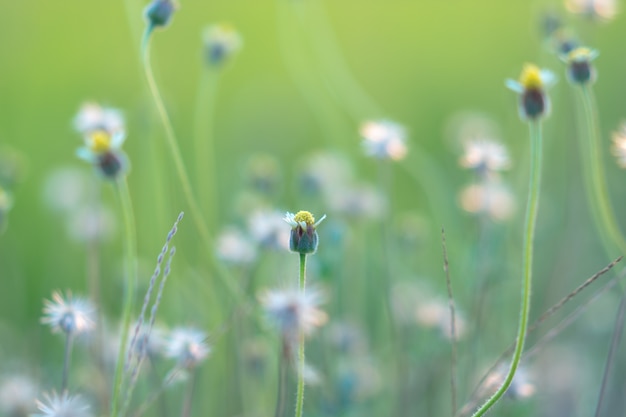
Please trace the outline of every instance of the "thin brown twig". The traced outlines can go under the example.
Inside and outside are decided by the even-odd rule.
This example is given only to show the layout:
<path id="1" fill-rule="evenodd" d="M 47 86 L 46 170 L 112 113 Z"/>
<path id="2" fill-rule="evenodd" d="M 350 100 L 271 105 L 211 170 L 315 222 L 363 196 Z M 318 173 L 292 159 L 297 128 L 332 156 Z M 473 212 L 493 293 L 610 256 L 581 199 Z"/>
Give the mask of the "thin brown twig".
<path id="1" fill-rule="evenodd" d="M 450 329 L 451 351 L 451 372 L 450 379 L 452 408 L 452 416 L 455 417 L 457 410 L 457 388 L 456 379 L 457 357 L 457 346 L 455 314 L 455 307 L 449 271 L 449 263 L 444 228 L 442 227 L 441 233 L 442 239 L 443 259 L 444 263 L 443 266 L 445 274 L 447 287 L 450 313 Z"/>

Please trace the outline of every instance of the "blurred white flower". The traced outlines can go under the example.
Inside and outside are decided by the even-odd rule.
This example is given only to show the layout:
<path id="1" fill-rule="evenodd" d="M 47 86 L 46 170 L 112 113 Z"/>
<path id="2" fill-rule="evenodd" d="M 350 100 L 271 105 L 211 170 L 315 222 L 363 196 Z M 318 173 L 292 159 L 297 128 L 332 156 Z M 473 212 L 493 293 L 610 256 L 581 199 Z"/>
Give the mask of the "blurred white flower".
<path id="1" fill-rule="evenodd" d="M 616 0 L 565 0 L 565 6 L 570 12 L 587 16 L 593 19 L 604 20 L 610 20 L 614 18 L 618 11 L 618 5 Z"/>
<path id="2" fill-rule="evenodd" d="M 221 233 L 217 239 L 217 256 L 222 260 L 228 263 L 238 265 L 251 263 L 257 258 L 257 250 L 250 237 L 246 236 L 243 232 L 235 228 L 228 228 Z"/>
<path id="3" fill-rule="evenodd" d="M 297 165 L 304 167 L 299 179 L 298 189 L 307 193 L 326 193 L 338 188 L 343 188 L 345 184 L 351 182 L 353 178 L 352 166 L 347 158 L 339 154 L 328 152 L 317 152 L 308 157 L 303 163 Z"/>
<path id="4" fill-rule="evenodd" d="M 104 240 L 108 239 L 115 235 L 116 231 L 116 220 L 112 211 L 104 206 L 83 206 L 67 218 L 67 227 L 69 236 L 79 242 L 84 242 Z"/>
<path id="5" fill-rule="evenodd" d="M 613 144 L 611 149 L 613 154 L 617 159 L 618 165 L 622 168 L 626 168 L 626 122 L 624 122 L 619 128 L 618 130 L 614 132 L 612 136 Z"/>
<path id="6" fill-rule="evenodd" d="M 44 395 L 44 401 L 37 401 L 37 406 L 40 412 L 41 413 L 33 414 L 33 417 L 90 417 L 93 415 L 90 411 L 90 407 L 78 396 L 70 396 L 67 391 L 59 395 L 55 393 L 48 395 Z"/>
<path id="7" fill-rule="evenodd" d="M 203 37 L 204 43 L 206 60 L 210 65 L 221 66 L 226 62 L 236 53 L 241 49 L 243 43 L 240 34 L 230 25 L 222 23 L 209 26 L 205 29 Z"/>
<path id="8" fill-rule="evenodd" d="M 191 369 L 196 367 L 206 359 L 210 353 L 211 349 L 207 342 L 208 335 L 204 332 L 198 329 L 189 327 L 179 327 L 172 330 L 169 336 L 165 351 L 166 356 L 177 361 L 180 368 Z"/>
<path id="9" fill-rule="evenodd" d="M 94 132 L 99 131 L 104 131 L 111 135 L 125 130 L 125 123 L 122 113 L 117 109 L 107 107 L 103 107 L 96 103 L 92 102 L 87 102 L 82 105 L 73 122 L 74 127 L 82 136 L 88 136 Z"/>
<path id="10" fill-rule="evenodd" d="M 386 215 L 388 207 L 388 202 L 385 196 L 380 190 L 373 186 L 366 184 L 359 184 L 361 185 L 348 186 L 333 189 L 327 196 L 326 203 L 333 211 L 347 216 L 351 218 L 380 219 Z"/>
<path id="11" fill-rule="evenodd" d="M 32 379 L 24 375 L 16 374 L 4 376 L 0 381 L 0 414 L 8 416 L 20 417 L 29 415 L 34 409 L 35 401 L 38 394 L 38 390 L 37 386 Z"/>
<path id="12" fill-rule="evenodd" d="M 473 214 L 483 214 L 497 221 L 501 221 L 509 219 L 513 214 L 515 210 L 515 200 L 513 195 L 509 189 L 503 184 L 495 181 L 487 181 L 489 182 L 473 184 L 463 189 L 460 195 L 460 203 L 462 208 L 466 211 Z"/>
<path id="13" fill-rule="evenodd" d="M 54 210 L 64 214 L 71 212 L 83 205 L 86 201 L 90 201 L 93 197 L 96 189 L 92 183 L 92 179 L 87 177 L 84 171 L 71 167 L 62 167 L 54 170 L 48 175 L 45 181 L 43 189 L 43 195 L 45 203 Z"/>
<path id="14" fill-rule="evenodd" d="M 44 315 L 41 319 L 42 323 L 50 326 L 53 332 L 62 332 L 73 335 L 88 332 L 94 329 L 95 325 L 95 318 L 94 320 L 95 308 L 91 302 L 86 299 L 79 297 L 73 297 L 69 291 L 65 300 L 60 292 L 54 292 L 52 296 L 52 300 L 44 300 Z"/>
<path id="15" fill-rule="evenodd" d="M 504 170 L 510 168 L 510 161 L 507 149 L 503 144 L 489 139 L 475 139 L 473 140 L 468 140 L 464 142 L 464 153 L 459 162 L 462 167 L 472 169 L 481 172 L 488 172 Z"/>
<path id="16" fill-rule="evenodd" d="M 367 121 L 361 126 L 360 131 L 363 140 L 362 144 L 366 155 L 381 159 L 400 160 L 404 158 L 408 151 L 406 143 L 406 133 L 404 128 L 400 125 L 394 122 L 387 120 L 381 120 L 379 121 Z"/>
<path id="17" fill-rule="evenodd" d="M 289 245 L 290 231 L 284 225 L 283 212 L 264 210 L 257 210 L 248 217 L 248 230 L 251 236 L 261 247 L 265 247 L 271 249 L 280 249 L 289 250 Z"/>

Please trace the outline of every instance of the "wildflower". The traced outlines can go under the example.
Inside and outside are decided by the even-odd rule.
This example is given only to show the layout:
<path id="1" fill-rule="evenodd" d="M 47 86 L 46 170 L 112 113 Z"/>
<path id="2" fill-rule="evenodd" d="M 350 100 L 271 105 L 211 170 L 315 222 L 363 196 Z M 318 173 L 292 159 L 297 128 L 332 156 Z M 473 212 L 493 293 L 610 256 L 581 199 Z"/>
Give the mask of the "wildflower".
<path id="1" fill-rule="evenodd" d="M 343 188 L 344 184 L 351 181 L 353 177 L 353 171 L 349 160 L 344 156 L 335 153 L 325 152 L 317 152 L 310 156 L 302 163 L 297 165 L 304 167 L 299 176 L 298 183 L 298 188 L 307 193 L 307 195 L 324 193 L 337 188 Z"/>
<path id="2" fill-rule="evenodd" d="M 288 212 L 285 214 L 284 221 L 288 223 L 292 228 L 289 243 L 290 250 L 302 254 L 311 254 L 316 252 L 318 244 L 318 236 L 315 228 L 326 218 L 326 214 L 316 222 L 312 214 L 307 211 L 300 211 L 295 214 Z"/>
<path id="3" fill-rule="evenodd" d="M 595 82 L 596 76 L 595 68 L 590 63 L 599 55 L 598 51 L 584 47 L 577 47 L 565 55 L 561 56 L 562 61 L 567 64 L 567 76 L 569 81 L 573 83 L 583 84 Z"/>
<path id="4" fill-rule="evenodd" d="M 289 232 L 284 226 L 283 216 L 280 212 L 274 211 L 256 210 L 248 219 L 248 230 L 251 236 L 257 243 L 263 247 L 271 249 L 283 249 L 288 250 Z"/>
<path id="5" fill-rule="evenodd" d="M 124 132 L 119 131 L 113 134 L 103 130 L 90 132 L 85 138 L 85 146 L 79 148 L 76 153 L 78 157 L 92 164 L 96 169 L 99 174 L 108 179 L 114 180 L 127 171 L 129 165 L 126 156 L 121 149 L 125 136 Z"/>
<path id="6" fill-rule="evenodd" d="M 202 331 L 195 328 L 187 327 L 179 327 L 172 330 L 168 339 L 169 339 L 165 348 L 165 355 L 170 358 L 177 360 L 179 367 L 187 369 L 192 369 L 196 367 L 207 358 L 211 351 L 211 349 L 206 340 L 208 335 Z"/>
<path id="7" fill-rule="evenodd" d="M 358 354 L 366 351 L 367 343 L 366 337 L 362 328 L 352 323 L 344 321 L 341 321 L 331 324 L 327 333 L 330 344 L 336 349 L 341 352 L 349 355 Z"/>
<path id="8" fill-rule="evenodd" d="M 626 122 L 624 122 L 617 131 L 613 133 L 612 137 L 613 143 L 612 149 L 612 153 L 617 159 L 618 165 L 622 168 L 626 168 Z"/>
<path id="9" fill-rule="evenodd" d="M 613 19 L 617 13 L 618 8 L 616 0 L 566 0 L 565 3 L 567 9 L 573 13 L 583 15 L 595 20 L 603 20 L 607 21 Z"/>
<path id="10" fill-rule="evenodd" d="M 506 83 L 507 87 L 520 95 L 519 109 L 520 117 L 524 120 L 534 120 L 549 114 L 550 110 L 550 102 L 548 97 L 544 91 L 555 82 L 555 78 L 552 72 L 540 69 L 536 66 L 532 64 L 526 64 L 518 82 L 507 78 Z"/>
<path id="11" fill-rule="evenodd" d="M 37 401 L 37 406 L 40 412 L 37 414 L 33 414 L 33 417 L 89 417 L 93 415 L 89 410 L 90 407 L 78 396 L 71 396 L 66 392 L 64 392 L 60 395 L 54 393 L 51 395 L 44 395 L 45 399 L 44 401 Z"/>
<path id="12" fill-rule="evenodd" d="M 218 24 L 209 26 L 205 29 L 203 37 L 205 50 L 205 56 L 208 63 L 212 66 L 219 67 L 229 60 L 231 56 L 238 52 L 242 46 L 242 40 L 240 34 L 231 26 L 227 24 Z"/>
<path id="13" fill-rule="evenodd" d="M 489 181 L 484 183 L 473 184 L 467 187 L 461 192 L 460 201 L 462 208 L 469 213 L 486 215 L 496 221 L 501 221 L 510 218 L 514 211 L 515 207 L 514 197 L 510 191 L 505 185 L 495 181 Z"/>
<path id="14" fill-rule="evenodd" d="M 462 167 L 472 169 L 480 173 L 498 171 L 504 170 L 510 168 L 510 159 L 506 148 L 503 144 L 487 139 L 477 139 L 475 140 L 469 140 L 464 143 L 464 153 L 459 162 Z"/>
<path id="15" fill-rule="evenodd" d="M 253 190 L 265 195 L 273 195 L 279 188 L 281 174 L 279 161 L 273 156 L 265 154 L 258 154 L 250 157 L 245 168 L 245 180 L 248 186 Z"/>
<path id="16" fill-rule="evenodd" d="M 579 46 L 579 42 L 573 34 L 568 30 L 564 28 L 556 31 L 551 37 L 551 47 L 554 52 L 558 55 L 566 55 Z"/>
<path id="17" fill-rule="evenodd" d="M 4 377 L 0 383 L 0 412 L 2 415 L 19 417 L 29 415 L 32 411 L 37 394 L 37 387 L 33 381 L 28 376 L 16 374 Z"/>
<path id="18" fill-rule="evenodd" d="M 323 325 L 327 320 L 327 315 L 317 307 L 322 303 L 323 299 L 321 292 L 314 288 L 309 290 L 305 293 L 297 289 L 275 290 L 267 290 L 259 296 L 260 301 L 264 308 L 268 319 L 278 330 L 288 342 L 296 340 L 299 334 L 310 335 L 314 329 Z"/>
<path id="19" fill-rule="evenodd" d="M 87 102 L 82 105 L 73 121 L 74 128 L 83 136 L 87 136 L 95 132 L 104 131 L 111 135 L 125 131 L 125 123 L 121 111 L 117 109 L 109 107 L 105 107 L 93 102 Z"/>
<path id="20" fill-rule="evenodd" d="M 386 197 L 379 189 L 368 184 L 358 184 L 353 186 L 347 186 L 343 188 L 338 187 L 330 190 L 327 196 L 327 203 L 333 211 L 347 215 L 352 218 L 379 219 L 385 216 L 388 210 L 388 201 Z"/>
<path id="21" fill-rule="evenodd" d="M 237 265 L 253 263 L 257 256 L 257 250 L 249 237 L 239 230 L 234 228 L 228 228 L 219 235 L 217 239 L 217 256 L 222 260 L 228 263 Z"/>
<path id="22" fill-rule="evenodd" d="M 52 296 L 53 301 L 45 300 L 44 315 L 41 320 L 42 323 L 51 326 L 53 332 L 63 332 L 69 335 L 78 334 L 91 331 L 95 327 L 94 314 L 95 309 L 89 301 L 83 298 L 78 297 L 74 298 L 70 292 L 65 300 L 59 292 L 54 292 Z"/>
<path id="23" fill-rule="evenodd" d="M 115 234 L 116 228 L 115 218 L 111 210 L 104 206 L 97 206 L 86 206 L 76 209 L 68 218 L 67 229 L 70 237 L 79 242 L 99 241 L 108 239 Z"/>
<path id="24" fill-rule="evenodd" d="M 55 211 L 64 214 L 72 214 L 75 210 L 84 205 L 86 201 L 91 201 L 95 190 L 92 184 L 93 179 L 85 174 L 84 170 L 71 167 L 58 168 L 48 174 L 43 189 L 43 198 L 46 205 Z"/>
<path id="25" fill-rule="evenodd" d="M 144 15 L 151 29 L 158 27 L 164 27 L 168 25 L 174 12 L 178 6 L 173 0 L 154 0 L 148 5 L 147 5 L 144 11 Z"/>
<path id="26" fill-rule="evenodd" d="M 519 400 L 529 398 L 535 393 L 536 389 L 534 385 L 529 380 L 528 374 L 525 368 L 520 368 L 516 373 L 511 385 L 505 394 L 512 399 Z M 501 367 L 495 370 L 487 376 L 483 384 L 484 384 L 483 390 L 489 393 L 494 392 L 499 387 L 506 376 L 507 368 Z"/>
<path id="27" fill-rule="evenodd" d="M 363 139 L 363 145 L 366 155 L 381 159 L 401 160 L 405 157 L 408 151 L 406 144 L 406 136 L 405 129 L 397 123 L 387 120 L 369 121 L 364 123 L 359 130 Z"/>

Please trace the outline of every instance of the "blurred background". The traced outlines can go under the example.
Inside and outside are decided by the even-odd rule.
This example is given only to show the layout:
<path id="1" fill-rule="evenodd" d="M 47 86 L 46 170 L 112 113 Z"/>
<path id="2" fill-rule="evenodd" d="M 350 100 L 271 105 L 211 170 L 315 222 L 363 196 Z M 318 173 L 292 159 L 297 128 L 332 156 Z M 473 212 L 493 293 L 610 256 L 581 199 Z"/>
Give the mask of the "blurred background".
<path id="1" fill-rule="evenodd" d="M 377 0 L 359 1 L 205 1 L 184 0 L 167 28 L 153 33 L 151 62 L 196 193 L 216 245 L 216 255 L 235 283 L 246 288 L 248 305 L 241 309 L 223 284 L 190 216 L 184 219 L 173 242 L 178 250 L 158 317 L 164 326 L 193 325 L 208 333 L 213 352 L 198 372 L 193 415 L 266 416 L 274 413 L 280 344 L 257 299 L 258 291 L 297 284 L 297 257 L 281 246 L 266 248 L 253 231 L 279 212 L 305 210 L 329 217 L 319 226 L 320 248 L 309 262 L 309 282 L 324 289 L 329 322 L 307 341 L 307 355 L 315 374 L 306 390 L 306 416 L 450 415 L 450 344 L 440 228 L 445 228 L 452 286 L 459 317 L 458 407 L 468 403 L 480 377 L 516 336 L 522 261 L 522 228 L 528 176 L 528 128 L 518 117 L 516 95 L 504 87 L 505 78 L 517 79 L 524 63 L 533 62 L 554 72 L 559 81 L 550 91 L 553 112 L 545 124 L 544 170 L 535 249 L 532 320 L 613 259 L 602 250 L 582 185 L 576 98 L 555 51 L 560 45 L 550 28 L 557 21 L 566 28 L 562 35 L 599 50 L 595 87 L 611 201 L 624 228 L 625 176 L 610 154 L 610 138 L 626 114 L 626 61 L 621 43 L 626 36 L 626 17 L 606 1 L 542 2 Z M 67 0 L 60 2 L 6 2 L 0 14 L 0 170 L 12 203 L 0 209 L 0 377 L 22 372 L 33 377 L 39 393 L 54 389 L 61 367 L 63 341 L 39 323 L 43 301 L 58 289 L 88 296 L 97 287 L 99 311 L 113 329 L 122 313 L 122 222 L 113 187 L 74 156 L 83 139 L 72 123 L 83 103 L 92 101 L 121 110 L 126 123 L 125 151 L 132 165 L 128 179 L 137 220 L 140 301 L 157 256 L 178 213 L 188 209 L 141 66 L 142 1 L 94 2 Z M 586 307 L 583 315 L 525 362 L 520 389 L 497 406 L 505 416 L 588 416 L 595 410 L 620 294 L 614 288 Z M 509 169 L 497 174 L 499 191 L 487 207 L 475 202 L 481 174 L 460 165 L 468 140 L 485 137 L 508 148 Z M 407 153 L 401 160 L 381 160 L 365 155 L 360 129 L 366 121 L 392 120 L 405 128 Z M 106 414 L 106 375 L 93 382 L 93 351 L 76 347 L 70 389 L 88 397 L 97 416 Z M 241 35 L 241 50 L 219 65 L 209 62 L 202 35 L 207 25 L 226 23 Z M 614 362 L 602 416 L 624 415 L 625 355 Z M 530 346 L 617 274 L 611 271 L 528 338 Z M 151 407 L 145 414 L 177 413 L 187 393 L 183 382 L 165 390 L 166 407 Z M 156 388 L 141 380 L 133 409 L 139 408 Z M 96 224 L 91 202 L 87 213 L 66 208 L 86 199 L 99 205 Z M 285 415 L 292 413 L 296 379 L 291 375 Z M 154 365 L 164 376 L 169 364 Z M 203 159 L 210 148 L 214 157 Z"/>

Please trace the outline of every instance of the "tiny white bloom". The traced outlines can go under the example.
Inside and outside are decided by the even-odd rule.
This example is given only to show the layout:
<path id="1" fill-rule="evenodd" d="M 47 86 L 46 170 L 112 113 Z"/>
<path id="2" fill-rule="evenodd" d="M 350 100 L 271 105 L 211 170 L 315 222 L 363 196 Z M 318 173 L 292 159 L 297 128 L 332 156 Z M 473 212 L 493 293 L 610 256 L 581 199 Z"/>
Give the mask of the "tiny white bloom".
<path id="1" fill-rule="evenodd" d="M 67 334 L 78 334 L 91 331 L 95 326 L 94 315 L 95 309 L 91 302 L 86 299 L 79 297 L 74 298 L 69 292 L 65 300 L 60 292 L 54 292 L 52 296 L 53 301 L 45 300 L 44 311 L 44 315 L 41 319 L 42 323 L 50 326 L 53 332 L 63 332 Z"/>
<path id="2" fill-rule="evenodd" d="M 91 417 L 90 407 L 78 396 L 70 396 L 66 391 L 63 394 L 59 395 L 55 393 L 48 395 L 44 395 L 44 401 L 37 401 L 37 406 L 40 412 L 31 416 L 36 417 Z"/>
<path id="3" fill-rule="evenodd" d="M 400 125 L 394 122 L 387 120 L 382 120 L 378 121 L 368 121 L 363 124 L 360 129 L 361 136 L 363 137 L 363 145 L 366 155 L 381 159 L 401 160 L 405 157 L 408 151 L 406 143 L 406 133 L 404 128 Z"/>
<path id="4" fill-rule="evenodd" d="M 506 147 L 502 144 L 492 140 L 486 139 L 476 139 L 474 140 L 467 140 L 464 144 L 464 153 L 460 160 L 460 165 L 463 167 L 473 169 L 480 171 L 500 171 L 510 168 L 510 159 Z"/>
<path id="5" fill-rule="evenodd" d="M 125 130 L 125 121 L 120 110 L 108 107 L 103 107 L 96 103 L 92 102 L 88 102 L 82 105 L 78 113 L 75 117 L 73 123 L 76 130 L 83 135 L 86 136 L 95 131 L 105 131 L 111 134 Z"/>
<path id="6" fill-rule="evenodd" d="M 315 328 L 319 327 L 327 321 L 327 315 L 317 307 L 323 302 L 322 293 L 314 288 L 303 292 L 297 289 L 275 290 L 268 290 L 262 293 L 259 297 L 269 320 L 281 333 L 285 337 L 293 340 L 301 332 L 306 335 L 311 334 Z"/>
<path id="7" fill-rule="evenodd" d="M 196 367 L 207 358 L 211 351 L 211 349 L 207 342 L 207 334 L 199 329 L 188 327 L 179 327 L 172 330 L 169 336 L 167 344 L 165 348 L 165 355 L 170 358 L 177 360 L 179 366 L 183 368 L 190 369 Z"/>

